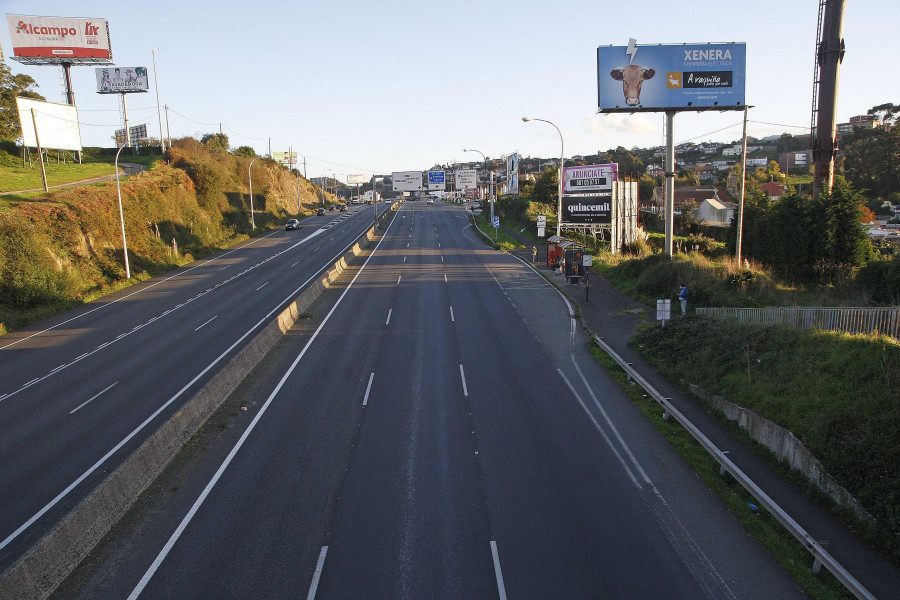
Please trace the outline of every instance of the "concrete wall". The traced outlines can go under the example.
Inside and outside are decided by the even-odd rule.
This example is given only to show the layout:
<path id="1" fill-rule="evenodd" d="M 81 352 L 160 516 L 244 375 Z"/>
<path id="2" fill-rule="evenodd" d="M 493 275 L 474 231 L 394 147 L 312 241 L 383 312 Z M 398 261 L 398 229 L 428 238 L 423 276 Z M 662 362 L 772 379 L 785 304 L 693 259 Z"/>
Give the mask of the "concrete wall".
<path id="1" fill-rule="evenodd" d="M 312 283 L 286 308 L 245 346 L 200 390 L 185 405 L 150 436 L 116 469 L 50 531 L 0 577 L 0 600 L 45 599 L 58 586 L 126 512 L 140 495 L 165 468 L 187 442 L 309 307 L 380 234 L 369 228 L 346 253 Z M 379 228 L 383 230 L 399 205 L 395 203 L 380 219 Z"/>
<path id="2" fill-rule="evenodd" d="M 874 519 L 854 497 L 828 474 L 819 460 L 788 430 L 748 409 L 742 407 L 710 393 L 691 383 L 689 387 L 692 392 L 725 415 L 728 419 L 735 422 L 755 440 L 769 449 L 781 460 L 800 472 L 839 505 L 850 509 L 863 521 L 874 523 Z"/>

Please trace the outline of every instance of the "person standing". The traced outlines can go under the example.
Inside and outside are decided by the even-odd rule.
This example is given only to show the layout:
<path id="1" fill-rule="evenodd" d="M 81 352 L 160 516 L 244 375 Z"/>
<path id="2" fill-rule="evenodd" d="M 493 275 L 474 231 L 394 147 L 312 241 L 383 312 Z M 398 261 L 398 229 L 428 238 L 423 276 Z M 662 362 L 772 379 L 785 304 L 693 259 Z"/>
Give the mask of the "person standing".
<path id="1" fill-rule="evenodd" d="M 680 302 L 682 315 L 686 315 L 686 310 L 689 292 L 687 287 L 683 282 L 680 286 L 680 291 L 678 297 Z"/>

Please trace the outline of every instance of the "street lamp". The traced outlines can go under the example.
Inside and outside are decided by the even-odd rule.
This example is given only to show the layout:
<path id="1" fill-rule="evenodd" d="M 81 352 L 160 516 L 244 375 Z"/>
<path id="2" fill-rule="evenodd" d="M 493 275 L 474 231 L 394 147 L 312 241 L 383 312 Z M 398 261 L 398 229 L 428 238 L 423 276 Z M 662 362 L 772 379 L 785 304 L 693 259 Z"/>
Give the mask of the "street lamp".
<path id="1" fill-rule="evenodd" d="M 160 108 L 160 104 L 158 88 L 157 69 L 155 59 L 155 51 L 160 50 L 157 48 L 152 50 L 154 71 L 154 81 L 156 93 L 157 104 L 160 133 L 161 154 L 165 154 L 166 148 L 162 125 L 162 113 Z"/>
<path id="2" fill-rule="evenodd" d="M 123 244 L 124 260 L 126 272 L 126 278 L 130 280 L 130 269 L 127 251 L 127 244 L 124 220 L 119 177 L 118 163 L 119 155 L 125 145 L 123 144 L 117 152 L 114 163 L 116 174 L 116 178 L 118 201 L 121 229 Z"/>
<path id="3" fill-rule="evenodd" d="M 494 190 L 493 171 L 491 168 L 490 175 L 490 208 L 491 226 L 494 227 Z M 487 167 L 485 154 L 480 151 L 472 149 L 463 149 L 464 152 L 476 152 L 482 155 L 483 161 L 484 166 Z M 497 236 L 497 232 L 495 227 L 495 239 L 496 240 Z"/>
<path id="4" fill-rule="evenodd" d="M 561 236 L 562 207 L 563 185 L 564 151 L 564 145 L 562 133 L 556 125 L 550 121 L 538 118 L 522 117 L 523 122 L 535 121 L 539 121 L 547 123 L 553 126 L 557 131 L 560 137 L 561 145 L 561 153 L 560 166 L 558 176 L 558 182 L 559 186 L 558 191 L 558 197 L 557 233 L 556 233 L 557 237 Z"/>
<path id="5" fill-rule="evenodd" d="M 252 230 L 256 231 L 255 230 L 254 210 L 253 201 L 252 173 L 252 164 L 260 158 L 258 157 L 252 159 L 248 168 L 248 174 L 250 190 L 250 200 L 251 224 Z"/>

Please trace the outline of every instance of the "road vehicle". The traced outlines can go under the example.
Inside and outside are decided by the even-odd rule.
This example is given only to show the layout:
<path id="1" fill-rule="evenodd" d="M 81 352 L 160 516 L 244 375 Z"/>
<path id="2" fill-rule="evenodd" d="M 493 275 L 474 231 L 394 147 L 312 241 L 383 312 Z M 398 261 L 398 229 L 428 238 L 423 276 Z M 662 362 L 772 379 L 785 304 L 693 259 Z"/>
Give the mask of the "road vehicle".
<path id="1" fill-rule="evenodd" d="M 316 210 L 316 215 L 320 216 L 325 214 L 325 212 L 326 212 L 324 208 L 320 208 Z"/>
<path id="2" fill-rule="evenodd" d="M 286 223 L 284 227 L 285 230 L 295 230 L 299 229 L 300 224 L 298 219 L 291 219 L 286 222 Z"/>

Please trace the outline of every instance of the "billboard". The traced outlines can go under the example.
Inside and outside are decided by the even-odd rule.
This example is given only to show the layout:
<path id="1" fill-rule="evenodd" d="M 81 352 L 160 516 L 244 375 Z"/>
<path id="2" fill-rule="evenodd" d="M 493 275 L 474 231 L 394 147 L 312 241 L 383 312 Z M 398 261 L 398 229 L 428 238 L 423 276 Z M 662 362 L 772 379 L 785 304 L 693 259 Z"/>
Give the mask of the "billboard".
<path id="1" fill-rule="evenodd" d="M 105 67 L 95 69 L 97 85 L 97 92 L 102 94 L 109 93 L 124 93 L 147 92 L 149 88 L 146 67 Z"/>
<path id="2" fill-rule="evenodd" d="M 565 167 L 563 173 L 563 194 L 586 194 L 611 193 L 612 183 L 617 180 L 617 164 L 598 165 L 571 167 Z"/>
<path id="3" fill-rule="evenodd" d="M 368 183 L 369 179 L 366 175 L 362 174 L 347 174 L 347 180 L 348 184 L 354 184 L 358 185 Z"/>
<path id="4" fill-rule="evenodd" d="M 611 194 L 599 196 L 575 196 L 563 197 L 562 204 L 562 224 L 612 224 L 612 207 Z"/>
<path id="5" fill-rule="evenodd" d="M 517 195 L 519 192 L 519 161 L 517 153 L 512 154 L 507 156 L 507 193 L 511 195 Z"/>
<path id="6" fill-rule="evenodd" d="M 136 141 L 149 139 L 146 124 L 142 124 L 133 127 L 129 127 L 129 140 L 132 144 Z M 115 138 L 118 146 L 120 146 L 126 143 L 125 134 L 125 129 L 120 129 L 115 131 Z"/>
<path id="7" fill-rule="evenodd" d="M 273 152 L 273 160 L 278 163 L 282 165 L 288 166 L 297 164 L 297 152 Z"/>
<path id="8" fill-rule="evenodd" d="M 446 189 L 446 182 L 445 171 L 428 171 L 428 190 L 438 190 L 442 191 Z"/>
<path id="9" fill-rule="evenodd" d="M 393 191 L 421 191 L 423 188 L 423 183 L 422 172 L 418 171 L 412 172 L 392 172 L 393 187 Z"/>
<path id="10" fill-rule="evenodd" d="M 468 190 L 477 188 L 478 181 L 477 174 L 477 170 L 472 169 L 455 170 L 455 188 L 458 190 Z"/>
<path id="11" fill-rule="evenodd" d="M 628 46 L 602 46 L 597 48 L 598 113 L 661 111 L 668 109 L 691 110 L 722 110 L 744 108 L 745 90 L 746 43 L 728 43 L 636 45 L 631 39 Z"/>
<path id="12" fill-rule="evenodd" d="M 112 57 L 108 25 L 106 19 L 30 16 L 26 15 L 6 14 L 13 50 L 13 60 L 30 64 L 52 64 L 69 63 L 74 64 L 97 63 L 105 64 L 112 63 Z"/>
<path id="13" fill-rule="evenodd" d="M 51 149 L 78 151 L 82 151 L 77 111 L 75 106 L 64 104 L 58 104 L 24 98 L 16 97 L 16 103 L 20 121 L 25 147 L 36 147 L 38 139 L 42 148 Z M 37 126 L 37 138 L 35 134 L 35 121 Z"/>

